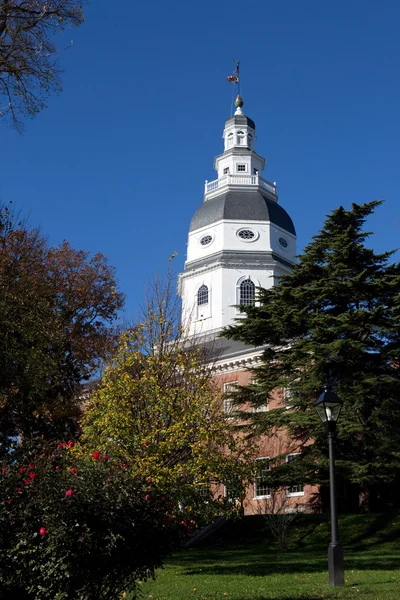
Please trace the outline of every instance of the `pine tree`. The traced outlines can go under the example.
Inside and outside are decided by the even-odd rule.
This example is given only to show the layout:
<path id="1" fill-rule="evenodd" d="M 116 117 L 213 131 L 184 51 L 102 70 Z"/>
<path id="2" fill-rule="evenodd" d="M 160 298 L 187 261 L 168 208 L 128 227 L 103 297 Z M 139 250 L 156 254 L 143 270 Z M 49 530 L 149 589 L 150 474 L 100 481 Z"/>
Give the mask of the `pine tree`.
<path id="1" fill-rule="evenodd" d="M 300 257 L 291 274 L 282 277 L 271 290 L 260 289 L 258 306 L 242 307 L 247 316 L 224 331 L 223 335 L 257 346 L 265 346 L 261 364 L 256 370 L 256 384 L 240 390 L 236 401 L 256 406 L 278 388 L 289 390 L 290 410 L 283 406 L 265 413 L 247 413 L 253 435 L 271 435 L 277 429 L 288 434 L 301 453 L 301 459 L 287 464 L 278 456 L 271 474 L 272 485 L 286 485 L 297 482 L 324 483 L 327 479 L 327 452 L 326 433 L 316 414 L 313 405 L 329 379 L 334 383 L 334 389 L 344 403 L 337 430 L 338 470 L 349 496 L 350 492 L 383 502 L 396 497 L 394 491 L 400 479 L 400 381 L 399 377 L 400 265 L 391 262 L 392 252 L 378 254 L 365 246 L 369 234 L 362 229 L 366 219 L 381 202 L 375 201 L 363 205 L 353 204 L 350 211 L 340 207 L 329 215 L 320 233 L 313 238 Z"/>

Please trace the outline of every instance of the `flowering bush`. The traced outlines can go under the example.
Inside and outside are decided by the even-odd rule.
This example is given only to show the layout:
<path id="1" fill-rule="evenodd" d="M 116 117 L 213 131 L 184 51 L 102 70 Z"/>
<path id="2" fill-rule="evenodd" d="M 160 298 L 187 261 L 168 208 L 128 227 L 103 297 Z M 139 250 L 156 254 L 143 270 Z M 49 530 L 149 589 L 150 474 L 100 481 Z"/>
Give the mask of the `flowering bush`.
<path id="1" fill-rule="evenodd" d="M 0 597 L 39 600 L 53 599 L 96 600 L 116 599 L 123 592 L 134 592 L 137 581 L 153 576 L 154 570 L 176 546 L 183 534 L 197 527 L 192 517 L 185 516 L 169 494 L 160 491 L 151 480 L 132 476 L 127 466 L 96 452 L 89 460 L 77 459 L 70 449 L 73 444 L 59 445 L 52 451 L 47 450 L 35 455 L 34 461 L 25 451 L 17 450 L 2 467 L 0 478 Z"/>

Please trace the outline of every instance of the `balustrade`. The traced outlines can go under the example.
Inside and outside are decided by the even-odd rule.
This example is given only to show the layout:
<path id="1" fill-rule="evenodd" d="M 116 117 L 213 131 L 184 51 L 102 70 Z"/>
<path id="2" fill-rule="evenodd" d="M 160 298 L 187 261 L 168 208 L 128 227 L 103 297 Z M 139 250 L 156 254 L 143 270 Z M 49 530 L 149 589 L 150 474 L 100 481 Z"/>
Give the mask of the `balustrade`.
<path id="1" fill-rule="evenodd" d="M 258 175 L 237 175 L 227 174 L 220 178 L 210 182 L 206 181 L 205 184 L 205 193 L 208 193 L 226 186 L 229 185 L 254 186 L 259 186 L 265 189 L 271 193 L 276 195 L 276 186 L 273 184 L 265 180 Z"/>

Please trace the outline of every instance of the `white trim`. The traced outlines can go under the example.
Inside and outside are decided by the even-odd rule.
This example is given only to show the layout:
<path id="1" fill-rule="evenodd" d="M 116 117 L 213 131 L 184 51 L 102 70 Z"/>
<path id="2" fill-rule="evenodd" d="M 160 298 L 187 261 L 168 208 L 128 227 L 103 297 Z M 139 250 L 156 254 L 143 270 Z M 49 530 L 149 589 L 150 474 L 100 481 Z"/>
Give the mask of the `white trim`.
<path id="1" fill-rule="evenodd" d="M 271 493 L 262 495 L 256 495 L 256 474 L 254 479 L 253 486 L 253 500 L 258 500 L 267 499 L 271 497 Z M 268 461 L 268 467 L 267 471 L 270 471 L 270 457 L 260 457 L 255 459 L 255 461 Z"/>
<path id="2" fill-rule="evenodd" d="M 296 485 L 300 485 L 303 487 L 303 491 L 299 492 L 289 492 L 290 487 L 296 487 L 294 486 L 287 486 L 286 491 L 286 496 L 289 497 L 300 497 L 305 495 L 304 488 L 304 484 L 294 484 Z M 302 454 L 299 452 L 291 452 L 293 453 L 289 453 L 286 457 L 286 463 L 289 463 L 288 457 L 291 456 L 299 456 Z"/>

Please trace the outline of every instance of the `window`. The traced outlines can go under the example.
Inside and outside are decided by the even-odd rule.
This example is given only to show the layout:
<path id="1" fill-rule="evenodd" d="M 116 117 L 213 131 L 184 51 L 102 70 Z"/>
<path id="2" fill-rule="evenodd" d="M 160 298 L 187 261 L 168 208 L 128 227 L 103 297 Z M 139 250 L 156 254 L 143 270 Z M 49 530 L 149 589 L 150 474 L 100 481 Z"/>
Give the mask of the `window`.
<path id="1" fill-rule="evenodd" d="M 246 165 L 244 164 L 238 164 L 237 167 L 237 172 L 246 172 Z"/>
<path id="2" fill-rule="evenodd" d="M 253 406 L 253 412 L 256 413 L 267 412 L 269 409 L 268 400 L 264 403 L 260 404 L 257 406 Z M 252 386 L 256 386 L 257 384 L 257 380 L 254 376 L 251 380 L 251 384 Z M 261 396 L 259 395 L 265 396 L 265 392 L 261 392 L 261 393 L 256 391 L 256 396 Z"/>
<path id="3" fill-rule="evenodd" d="M 238 131 L 237 133 L 237 137 L 238 145 L 244 145 L 244 132 L 242 131 Z"/>
<path id="4" fill-rule="evenodd" d="M 205 235 L 207 236 L 203 236 L 200 240 L 200 244 L 203 246 L 205 246 L 211 243 L 212 241 L 212 236 L 210 235 Z"/>
<path id="5" fill-rule="evenodd" d="M 209 296 L 208 289 L 207 285 L 202 284 L 198 290 L 197 295 L 197 305 L 199 306 L 208 304 Z"/>
<path id="6" fill-rule="evenodd" d="M 251 240 L 255 238 L 256 236 L 256 234 L 252 231 L 248 229 L 242 229 L 238 231 L 237 236 L 243 240 Z"/>
<path id="7" fill-rule="evenodd" d="M 297 496 L 304 495 L 304 485 L 302 484 L 297 484 L 292 486 L 288 486 L 287 491 L 287 496 Z M 286 460 L 287 463 L 297 459 L 302 454 L 298 453 L 292 453 L 287 455 Z"/>
<path id="8" fill-rule="evenodd" d="M 294 387 L 288 387 L 283 389 L 283 395 L 284 405 L 286 409 L 290 409 L 296 406 L 298 400 L 300 396 L 300 395 L 298 390 L 293 388 Z M 296 380 L 293 383 L 295 384 Z"/>
<path id="9" fill-rule="evenodd" d="M 264 498 L 270 496 L 271 490 L 267 482 L 266 478 L 270 470 L 270 463 L 269 458 L 260 458 L 256 460 L 256 470 L 254 484 L 254 498 Z"/>
<path id="10" fill-rule="evenodd" d="M 223 169 L 223 174 L 229 174 L 230 169 L 228 168 L 230 167 L 227 167 Z"/>
<path id="11" fill-rule="evenodd" d="M 250 279 L 246 279 L 240 283 L 239 304 L 246 306 L 254 306 L 255 302 L 255 285 Z"/>
<path id="12" fill-rule="evenodd" d="M 254 413 L 267 412 L 269 408 L 268 407 L 268 403 L 265 403 L 255 407 L 254 405 L 253 410 Z"/>
<path id="13" fill-rule="evenodd" d="M 209 498 L 210 496 L 210 485 L 206 483 L 198 483 L 196 489 L 197 495 L 202 498 Z"/>
<path id="14" fill-rule="evenodd" d="M 232 415 L 232 414 L 234 410 L 233 401 L 233 397 L 230 397 L 229 394 L 235 392 L 237 389 L 237 383 L 235 382 L 231 382 L 229 383 L 225 383 L 224 386 L 224 392 L 225 396 L 223 402 L 223 410 L 226 415 Z"/>
<path id="15" fill-rule="evenodd" d="M 236 502 L 240 499 L 240 495 L 242 487 L 242 482 L 237 474 L 233 474 L 230 479 L 230 481 L 224 484 L 224 497 L 228 500 L 232 502 Z"/>
<path id="16" fill-rule="evenodd" d="M 231 147 L 233 144 L 233 133 L 229 133 L 231 134 L 228 134 L 227 141 L 227 147 Z"/>
<path id="17" fill-rule="evenodd" d="M 259 172 L 257 168 L 253 168 L 253 173 L 254 175 L 258 175 Z"/>

